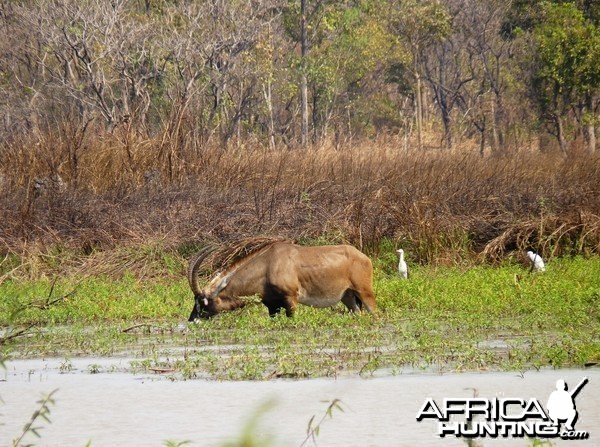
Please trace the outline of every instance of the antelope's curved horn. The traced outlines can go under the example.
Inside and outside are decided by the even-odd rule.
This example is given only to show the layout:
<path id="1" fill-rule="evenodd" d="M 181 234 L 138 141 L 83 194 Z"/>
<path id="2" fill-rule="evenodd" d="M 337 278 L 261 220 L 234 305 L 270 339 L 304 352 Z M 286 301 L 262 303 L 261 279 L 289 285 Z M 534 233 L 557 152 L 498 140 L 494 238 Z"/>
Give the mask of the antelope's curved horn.
<path id="1" fill-rule="evenodd" d="M 188 270 L 188 281 L 191 289 L 194 295 L 198 295 L 201 291 L 198 279 L 197 273 L 201 265 L 204 261 L 212 252 L 216 250 L 215 246 L 210 245 L 203 248 L 196 254 L 190 259 Z"/>

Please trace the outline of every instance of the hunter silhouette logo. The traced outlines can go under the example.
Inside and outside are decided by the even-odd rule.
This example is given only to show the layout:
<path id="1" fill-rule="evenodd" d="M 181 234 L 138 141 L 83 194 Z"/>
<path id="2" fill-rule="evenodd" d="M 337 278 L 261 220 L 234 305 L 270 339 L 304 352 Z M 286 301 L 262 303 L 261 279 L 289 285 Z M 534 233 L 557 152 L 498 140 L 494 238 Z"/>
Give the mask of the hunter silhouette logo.
<path id="1" fill-rule="evenodd" d="M 578 417 L 578 415 L 575 404 L 575 397 L 588 381 L 588 377 L 584 377 L 574 390 L 575 391 L 569 392 L 566 382 L 562 379 L 559 379 L 556 383 L 556 390 L 551 393 L 547 404 L 548 414 L 555 425 L 559 425 L 559 420 L 566 420 L 565 428 L 569 431 L 574 431 L 574 425 Z"/>
<path id="2" fill-rule="evenodd" d="M 551 393 L 545 409 L 538 399 L 534 398 L 527 400 L 519 398 L 498 398 L 490 399 L 477 397 L 469 398 L 444 398 L 441 406 L 432 398 L 426 399 L 416 416 L 418 422 L 427 419 L 437 420 L 437 434 L 441 437 L 450 436 L 470 438 L 481 437 L 535 437 L 571 439 L 588 439 L 590 434 L 586 431 L 575 431 L 575 424 L 578 418 L 575 401 L 577 395 L 589 380 L 585 376 L 570 393 L 565 381 L 561 379 L 556 382 L 556 390 Z M 451 420 L 451 416 L 464 417 L 464 420 Z M 565 423 L 561 431 L 561 422 Z"/>

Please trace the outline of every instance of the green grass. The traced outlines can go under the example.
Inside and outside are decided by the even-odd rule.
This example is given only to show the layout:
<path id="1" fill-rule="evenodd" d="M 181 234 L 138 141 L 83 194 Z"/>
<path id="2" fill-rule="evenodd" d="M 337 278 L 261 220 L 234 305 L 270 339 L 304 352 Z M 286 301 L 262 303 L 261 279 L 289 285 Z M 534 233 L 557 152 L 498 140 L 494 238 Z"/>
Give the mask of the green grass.
<path id="1" fill-rule="evenodd" d="M 0 325 L 11 331 L 29 327 L 27 337 L 17 337 L 5 343 L 15 357 L 58 356 L 68 358 L 81 355 L 98 356 L 127 355 L 133 358 L 130 370 L 134 372 L 157 370 L 169 371 L 173 378 L 210 378 L 228 380 L 298 377 L 336 376 L 342 374 L 396 374 L 418 370 L 453 371 L 480 370 L 522 370 L 534 368 L 582 366 L 587 362 L 600 362 L 600 257 L 585 258 L 552 259 L 545 273 L 531 274 L 522 265 L 508 264 L 499 267 L 479 266 L 469 268 L 413 267 L 409 281 L 399 279 L 388 265 L 376 261 L 375 288 L 380 312 L 376 316 L 350 314 L 340 305 L 327 309 L 316 309 L 300 306 L 293 320 L 285 317 L 269 318 L 266 308 L 260 303 L 195 324 L 185 324 L 193 303 L 186 279 L 156 278 L 140 281 L 128 274 L 117 280 L 102 277 L 52 282 L 48 280 L 30 281 L 9 280 L 0 285 Z M 55 304 L 44 306 L 54 299 L 60 299 Z"/>

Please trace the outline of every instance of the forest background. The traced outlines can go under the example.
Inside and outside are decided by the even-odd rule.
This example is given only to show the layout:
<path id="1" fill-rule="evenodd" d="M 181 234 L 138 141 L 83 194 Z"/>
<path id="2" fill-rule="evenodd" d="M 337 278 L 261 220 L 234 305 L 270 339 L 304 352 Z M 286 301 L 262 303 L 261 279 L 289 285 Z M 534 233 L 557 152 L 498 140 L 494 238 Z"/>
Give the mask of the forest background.
<path id="1" fill-rule="evenodd" d="M 113 268 L 117 263 L 91 262 L 89 257 L 124 247 L 158 245 L 186 257 L 199 241 L 225 241 L 249 235 L 270 234 L 320 242 L 349 242 L 377 255 L 385 240 L 409 250 L 412 262 L 456 264 L 466 261 L 495 262 L 531 247 L 546 256 L 600 252 L 600 167 L 596 134 L 600 104 L 600 3 L 592 1 L 452 0 L 443 1 L 343 0 L 188 1 L 168 0 L 6 1 L 0 4 L 0 249 L 3 258 L 2 281 L 17 270 L 35 276 L 46 270 Z M 117 264 L 132 267 L 153 251 L 123 253 Z"/>

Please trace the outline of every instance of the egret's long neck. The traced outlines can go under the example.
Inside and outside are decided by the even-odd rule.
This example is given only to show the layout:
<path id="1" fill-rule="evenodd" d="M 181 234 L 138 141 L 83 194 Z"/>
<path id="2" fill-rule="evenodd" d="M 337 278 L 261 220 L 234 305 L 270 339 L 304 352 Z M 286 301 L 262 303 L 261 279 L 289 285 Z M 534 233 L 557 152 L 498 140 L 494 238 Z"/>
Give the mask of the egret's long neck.
<path id="1" fill-rule="evenodd" d="M 400 258 L 399 263 L 403 263 L 404 261 L 404 253 L 402 252 L 399 253 Z"/>

